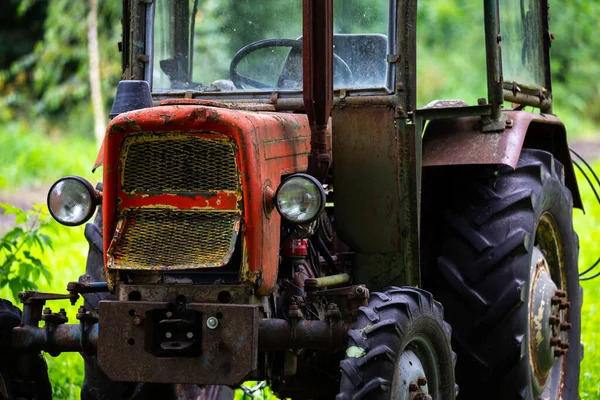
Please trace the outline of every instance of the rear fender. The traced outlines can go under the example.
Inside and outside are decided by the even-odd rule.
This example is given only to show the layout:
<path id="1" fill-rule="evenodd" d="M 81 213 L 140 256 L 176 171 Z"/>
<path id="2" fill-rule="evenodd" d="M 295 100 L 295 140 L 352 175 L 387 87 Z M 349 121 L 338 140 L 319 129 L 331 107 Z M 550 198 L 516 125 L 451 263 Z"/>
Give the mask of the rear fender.
<path id="1" fill-rule="evenodd" d="M 470 117 L 434 120 L 429 122 L 425 131 L 423 139 L 423 168 L 429 167 L 459 165 L 496 165 L 501 164 L 516 168 L 522 148 L 532 148 L 548 151 L 564 165 L 565 183 L 570 190 L 573 196 L 574 207 L 583 209 L 579 191 L 568 146 L 565 125 L 554 115 L 537 114 L 521 111 L 507 111 L 507 128 L 503 132 L 491 133 L 481 133 L 481 117 Z"/>

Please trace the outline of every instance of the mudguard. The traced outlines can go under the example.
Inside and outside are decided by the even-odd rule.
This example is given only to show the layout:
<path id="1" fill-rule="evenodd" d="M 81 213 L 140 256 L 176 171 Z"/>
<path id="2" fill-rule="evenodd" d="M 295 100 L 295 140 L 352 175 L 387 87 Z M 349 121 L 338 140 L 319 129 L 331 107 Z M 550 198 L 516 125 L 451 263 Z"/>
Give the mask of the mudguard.
<path id="1" fill-rule="evenodd" d="M 538 114 L 522 111 L 506 111 L 507 127 L 503 132 L 485 133 L 481 132 L 481 117 L 452 118 L 435 120 L 430 121 L 425 131 L 423 139 L 423 167 L 447 166 L 452 165 L 480 165 L 501 164 L 516 168 L 522 148 L 531 148 L 549 151 L 564 165 L 565 183 L 573 195 L 574 207 L 583 208 L 568 145 L 565 126 L 556 116 L 544 114 Z"/>

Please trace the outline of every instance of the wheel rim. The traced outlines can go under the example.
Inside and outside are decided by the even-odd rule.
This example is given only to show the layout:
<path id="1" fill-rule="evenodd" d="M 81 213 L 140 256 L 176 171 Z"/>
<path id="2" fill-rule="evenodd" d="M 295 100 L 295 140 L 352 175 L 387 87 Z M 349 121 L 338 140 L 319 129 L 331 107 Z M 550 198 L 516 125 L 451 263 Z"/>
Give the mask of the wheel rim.
<path id="1" fill-rule="evenodd" d="M 439 397 L 440 370 L 436 351 L 430 340 L 424 336 L 417 336 L 405 347 L 401 355 L 397 359 L 392 388 L 392 400 L 429 400 Z"/>
<path id="2" fill-rule="evenodd" d="M 570 326 L 568 322 L 568 310 L 569 304 L 566 289 L 566 271 L 564 264 L 562 243 L 556 222 L 551 214 L 545 212 L 540 218 L 536 232 L 536 240 L 531 261 L 531 272 L 528 314 L 529 318 L 528 331 L 528 345 L 529 363 L 533 393 L 536 398 L 540 397 L 552 399 L 560 398 L 560 394 L 566 369 L 568 346 L 568 330 Z"/>

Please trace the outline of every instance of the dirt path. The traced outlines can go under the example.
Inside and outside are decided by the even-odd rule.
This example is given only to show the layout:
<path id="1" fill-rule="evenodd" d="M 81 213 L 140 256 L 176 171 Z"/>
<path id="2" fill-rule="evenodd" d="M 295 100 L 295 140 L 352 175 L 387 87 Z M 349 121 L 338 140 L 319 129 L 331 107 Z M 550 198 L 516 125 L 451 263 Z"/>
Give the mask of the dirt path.
<path id="1" fill-rule="evenodd" d="M 21 189 L 15 192 L 0 191 L 0 203 L 8 203 L 23 209 L 31 209 L 33 205 L 40 203 L 45 203 L 49 186 L 47 187 L 34 187 Z M 0 209 L 0 235 L 11 229 L 15 222 L 14 215 L 4 215 Z"/>

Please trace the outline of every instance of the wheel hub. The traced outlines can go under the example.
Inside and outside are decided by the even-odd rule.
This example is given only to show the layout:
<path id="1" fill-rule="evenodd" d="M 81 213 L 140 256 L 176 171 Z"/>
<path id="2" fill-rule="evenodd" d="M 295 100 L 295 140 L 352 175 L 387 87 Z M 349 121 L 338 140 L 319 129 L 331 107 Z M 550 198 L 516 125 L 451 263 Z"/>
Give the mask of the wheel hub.
<path id="1" fill-rule="evenodd" d="M 399 394 L 398 399 L 401 400 L 431 400 L 431 396 L 429 394 L 427 380 L 424 368 L 419 358 L 415 352 L 407 348 L 402 354 L 398 361 L 399 367 L 399 376 L 403 378 L 399 380 L 399 384 L 397 389 Z"/>
<path id="2" fill-rule="evenodd" d="M 530 326 L 529 351 L 536 380 L 539 388 L 543 388 L 546 384 L 551 370 L 559 357 L 566 355 L 569 347 L 567 333 L 571 326 L 567 321 L 565 312 L 570 305 L 566 298 L 567 295 L 565 291 L 558 289 L 551 277 L 547 263 L 541 252 L 535 251 L 533 260 L 537 259 L 533 273 L 530 296 L 529 322 Z"/>

